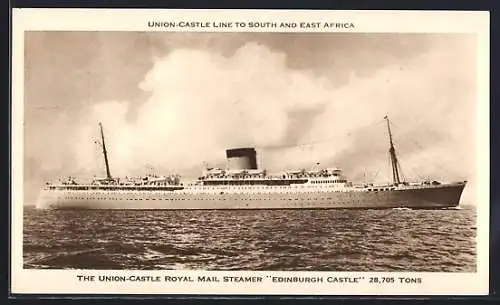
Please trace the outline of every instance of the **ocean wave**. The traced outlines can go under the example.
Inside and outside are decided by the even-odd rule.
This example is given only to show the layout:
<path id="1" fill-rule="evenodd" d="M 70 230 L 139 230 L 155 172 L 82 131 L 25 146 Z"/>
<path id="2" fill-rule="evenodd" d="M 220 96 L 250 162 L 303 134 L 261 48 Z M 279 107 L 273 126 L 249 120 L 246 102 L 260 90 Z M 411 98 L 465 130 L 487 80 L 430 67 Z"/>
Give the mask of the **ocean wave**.
<path id="1" fill-rule="evenodd" d="M 413 210 L 409 213 L 397 210 L 358 210 L 224 211 L 45 211 L 25 209 L 23 255 L 25 268 L 82 269 L 128 269 L 147 270 L 170 269 L 233 270 L 306 270 L 329 271 L 439 271 L 470 272 L 476 269 L 475 238 L 476 234 L 475 211 L 471 209 L 435 211 Z"/>

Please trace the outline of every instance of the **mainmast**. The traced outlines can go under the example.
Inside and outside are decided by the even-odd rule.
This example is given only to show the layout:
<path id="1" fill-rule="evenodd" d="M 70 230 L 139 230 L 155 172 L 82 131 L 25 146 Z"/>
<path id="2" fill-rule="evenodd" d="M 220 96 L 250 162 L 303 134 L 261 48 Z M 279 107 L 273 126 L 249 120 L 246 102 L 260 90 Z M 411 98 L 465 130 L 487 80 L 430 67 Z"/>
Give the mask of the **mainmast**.
<path id="1" fill-rule="evenodd" d="M 389 138 L 390 146 L 389 152 L 391 160 L 392 171 L 394 184 L 397 185 L 401 184 L 399 175 L 398 162 L 393 142 L 392 135 L 390 127 L 390 122 L 388 117 L 387 115 L 383 118 L 386 120 L 387 124 Z"/>
<path id="2" fill-rule="evenodd" d="M 104 157 L 105 162 L 107 179 L 111 180 L 112 178 L 110 172 L 108 160 L 104 137 L 102 125 L 103 124 L 99 123 L 100 130 L 102 142 L 102 146 Z"/>

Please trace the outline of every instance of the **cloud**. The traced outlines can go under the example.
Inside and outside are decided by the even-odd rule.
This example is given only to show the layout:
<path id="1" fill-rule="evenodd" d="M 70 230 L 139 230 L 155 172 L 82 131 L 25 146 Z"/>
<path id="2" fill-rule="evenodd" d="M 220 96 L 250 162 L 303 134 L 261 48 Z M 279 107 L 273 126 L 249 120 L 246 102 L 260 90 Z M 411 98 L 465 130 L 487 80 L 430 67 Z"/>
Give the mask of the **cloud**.
<path id="1" fill-rule="evenodd" d="M 446 112 L 457 103 L 452 88 L 461 81 L 462 74 L 443 70 L 453 67 L 454 58 L 441 57 L 439 51 L 407 61 L 402 66 L 394 65 L 381 69 L 370 77 L 359 77 L 353 73 L 345 86 L 334 88 L 326 79 L 306 70 L 294 70 L 286 67 L 286 54 L 272 50 L 262 44 L 246 43 L 228 58 L 216 52 L 189 48 L 177 49 L 158 59 L 140 84 L 141 89 L 150 93 L 150 99 L 139 108 L 134 122 L 128 124 L 125 119 L 129 102 L 107 102 L 95 105 L 85 127 L 96 131 L 96 121 L 103 121 L 109 134 L 109 148 L 116 174 L 123 174 L 149 163 L 165 168 L 181 171 L 201 164 L 203 160 L 210 162 L 223 161 L 225 148 L 245 146 L 265 147 L 282 144 L 289 136 L 290 124 L 294 124 L 295 132 L 303 124 L 298 120 L 292 120 L 292 113 L 305 112 L 321 107 L 323 111 L 313 116 L 311 126 L 304 125 L 304 134 L 298 143 L 333 138 L 333 143 L 320 143 L 312 148 L 280 152 L 279 157 L 266 165 L 273 167 L 314 164 L 316 160 L 342 161 L 352 172 L 358 159 L 348 155 L 360 157 L 356 150 L 367 150 L 371 145 L 376 150 L 387 147 L 385 125 L 377 125 L 372 129 L 357 133 L 358 129 L 378 121 L 388 114 L 402 127 L 401 136 L 423 140 L 429 147 L 414 147 L 409 156 L 440 148 L 443 152 L 442 159 L 450 156 L 443 147 L 450 149 L 464 142 L 460 139 L 462 122 L 457 122 L 455 117 Z M 90 160 L 80 156 L 82 169 L 91 167 Z M 78 145 L 77 152 L 89 150 Z M 79 144 L 85 143 L 85 139 L 80 139 Z M 83 136 L 88 137 L 89 133 L 84 131 Z M 403 148 L 410 149 L 409 142 Z M 374 131 L 377 126 L 378 136 Z"/>
<path id="2" fill-rule="evenodd" d="M 132 170 L 136 172 L 147 163 L 153 163 L 160 167 L 180 171 L 201 164 L 204 160 L 211 162 L 223 160 L 226 148 L 244 146 L 266 146 L 281 142 L 286 136 L 290 112 L 309 109 L 328 102 L 328 82 L 305 71 L 293 71 L 286 67 L 284 53 L 274 52 L 261 44 L 249 43 L 242 47 L 231 57 L 194 49 L 178 49 L 157 60 L 140 85 L 141 89 L 150 92 L 150 99 L 139 108 L 134 122 L 128 124 L 125 119 L 128 103 L 108 102 L 95 105 L 86 121 L 76 148 L 81 168 L 95 168 L 92 164 L 93 158 L 81 152 L 92 150 L 85 146 L 92 131 L 96 133 L 97 122 L 102 121 L 109 135 L 109 148 L 114 170 L 119 175 Z"/>
<path id="3" fill-rule="evenodd" d="M 127 92 L 139 90 L 129 101 L 124 94 L 116 93 L 116 100 L 98 99 L 81 109 L 66 134 L 71 136 L 71 145 L 62 144 L 52 152 L 66 150 L 66 154 L 54 153 L 45 166 L 51 168 L 44 176 L 58 168 L 61 175 L 67 174 L 87 176 L 105 174 L 101 149 L 93 142 L 99 139 L 98 122 L 103 122 L 112 174 L 116 176 L 144 174 L 150 165 L 162 173 L 176 172 L 186 176 L 198 176 L 204 163 L 223 166 L 226 148 L 253 146 L 258 148 L 260 165 L 271 170 L 310 167 L 319 162 L 325 166 L 343 167 L 349 177 L 359 181 L 368 173 L 368 177 L 386 181 L 390 179 L 387 163 L 387 131 L 382 119 L 387 113 L 392 120 L 396 143 L 405 175 L 415 177 L 436 177 L 440 179 L 474 179 L 475 111 L 475 44 L 468 38 L 449 36 L 432 39 L 417 37 L 404 37 L 399 48 L 398 37 L 389 37 L 379 40 L 375 37 L 342 36 L 346 49 L 327 36 L 308 36 L 304 39 L 314 46 L 313 50 L 295 43 L 292 36 L 267 36 L 259 40 L 234 36 L 236 40 L 221 36 L 200 37 L 192 35 L 178 46 L 172 40 L 151 53 L 153 57 L 138 62 L 153 62 L 140 79 L 136 79 L 136 89 L 124 88 Z M 50 130 L 55 134 L 70 124 L 71 114 L 67 113 L 55 119 Z M 37 143 L 31 150 L 36 153 L 29 156 L 33 166 L 43 163 L 38 156 L 48 155 L 43 143 Z M 316 142 L 316 144 L 278 149 L 272 147 L 288 144 Z M 219 40 L 227 48 L 219 47 Z M 155 45 L 160 43 L 156 36 Z"/>

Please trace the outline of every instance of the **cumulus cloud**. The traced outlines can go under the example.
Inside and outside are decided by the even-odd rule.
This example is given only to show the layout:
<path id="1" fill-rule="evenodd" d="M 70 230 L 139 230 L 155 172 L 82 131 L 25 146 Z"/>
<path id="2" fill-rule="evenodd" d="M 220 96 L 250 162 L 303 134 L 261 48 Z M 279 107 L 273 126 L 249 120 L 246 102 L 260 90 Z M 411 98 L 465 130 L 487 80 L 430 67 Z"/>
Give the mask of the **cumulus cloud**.
<path id="1" fill-rule="evenodd" d="M 174 47 L 155 53 L 151 67 L 136 85 L 147 99 L 140 103 L 135 99 L 100 100 L 82 111 L 72 136 L 72 164 L 60 160 L 67 171 L 84 175 L 105 175 L 101 149 L 94 141 L 99 139 L 98 122 L 103 122 L 112 174 L 116 176 L 144 174 L 148 167 L 153 167 L 160 173 L 176 173 L 193 177 L 199 174 L 205 162 L 211 165 L 224 166 L 225 148 L 255 146 L 259 153 L 259 165 L 273 171 L 311 167 L 319 161 L 324 166 L 342 167 L 350 178 L 360 181 L 366 176 L 378 181 L 391 180 L 387 159 L 388 144 L 386 127 L 383 117 L 388 114 L 393 122 L 393 130 L 404 173 L 410 178 L 465 179 L 474 180 L 475 100 L 476 84 L 472 72 L 475 68 L 475 47 L 473 43 L 463 44 L 461 38 L 442 44 L 437 38 L 427 51 L 422 47 L 413 56 L 401 56 L 378 48 L 376 57 L 384 62 L 370 63 L 374 71 L 359 73 L 354 69 L 346 75 L 342 62 L 355 62 L 360 55 L 363 62 L 370 62 L 370 51 L 366 50 L 355 55 L 340 53 L 349 58 L 330 58 L 326 61 L 331 67 L 304 68 L 305 64 L 290 66 L 290 54 L 268 44 L 248 41 L 230 51 L 200 46 Z M 312 145 L 286 146 L 302 143 L 316 143 Z"/>
<path id="2" fill-rule="evenodd" d="M 245 146 L 267 146 L 282 142 L 287 132 L 290 111 L 306 110 L 328 102 L 329 85 L 325 80 L 305 71 L 294 71 L 287 68 L 285 62 L 285 54 L 271 51 L 267 47 L 252 42 L 242 46 L 232 57 L 224 57 L 216 53 L 191 49 L 178 49 L 157 60 L 140 85 L 142 89 L 151 93 L 149 100 L 139 108 L 134 122 L 126 123 L 127 102 L 107 102 L 95 105 L 87 120 L 76 150 L 80 155 L 78 159 L 82 168 L 92 167 L 93 157 L 82 152 L 90 151 L 89 147 L 84 147 L 91 133 L 97 134 L 96 122 L 102 121 L 109 136 L 109 149 L 113 159 L 114 172 L 124 174 L 134 167 L 140 167 L 147 163 L 174 170 L 185 170 L 204 162 L 219 162 L 224 159 L 225 148 Z"/>

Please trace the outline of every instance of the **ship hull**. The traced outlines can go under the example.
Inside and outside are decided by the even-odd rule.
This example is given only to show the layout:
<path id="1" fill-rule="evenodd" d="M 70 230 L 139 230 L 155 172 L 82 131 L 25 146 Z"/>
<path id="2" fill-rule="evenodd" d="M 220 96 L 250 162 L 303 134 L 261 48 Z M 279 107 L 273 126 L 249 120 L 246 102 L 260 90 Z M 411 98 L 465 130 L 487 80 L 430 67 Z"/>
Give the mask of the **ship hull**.
<path id="1" fill-rule="evenodd" d="M 37 203 L 37 208 L 42 209 L 124 209 L 209 210 L 244 209 L 378 209 L 401 208 L 424 209 L 437 209 L 454 207 L 458 206 L 465 184 L 460 183 L 435 186 L 396 188 L 382 188 L 377 191 L 325 189 L 291 189 L 283 188 L 278 190 L 242 188 L 234 190 L 227 188 L 205 190 L 202 188 L 171 191 L 101 191 L 53 190 L 42 190 Z"/>

